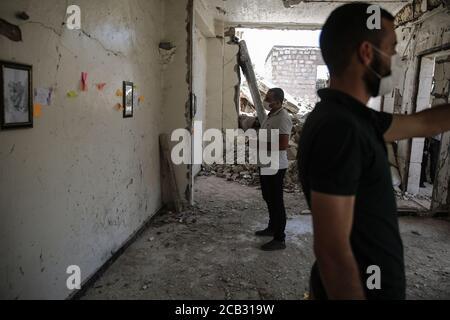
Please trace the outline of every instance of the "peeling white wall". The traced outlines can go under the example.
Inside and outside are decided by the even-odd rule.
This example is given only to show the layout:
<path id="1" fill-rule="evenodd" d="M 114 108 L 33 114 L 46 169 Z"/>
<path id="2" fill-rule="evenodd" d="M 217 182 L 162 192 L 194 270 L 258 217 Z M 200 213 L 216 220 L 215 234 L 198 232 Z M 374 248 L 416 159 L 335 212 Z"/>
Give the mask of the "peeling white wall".
<path id="1" fill-rule="evenodd" d="M 56 0 L 2 0 L 0 4 L 1 17 L 21 26 L 24 41 L 16 44 L 0 35 L 0 59 L 19 62 L 33 65 L 33 87 L 55 87 L 52 105 L 43 109 L 42 118 L 35 119 L 34 128 L 0 132 L 0 298 L 33 298 L 58 299 L 67 297 L 70 293 L 66 287 L 66 268 L 70 265 L 80 265 L 83 280 L 93 274 L 161 205 L 158 141 L 162 120 L 162 86 L 158 47 L 163 29 L 163 5 L 161 0 L 80 0 L 71 2 L 81 7 L 83 32 L 67 30 L 62 24 L 65 20 L 67 2 Z M 116 89 L 121 89 L 123 80 L 133 81 L 137 86 L 139 94 L 145 97 L 144 102 L 135 108 L 134 118 L 123 120 L 121 111 L 114 110 L 115 103 L 121 103 L 121 99 L 115 95 Z M 70 90 L 77 90 L 82 71 L 88 72 L 89 92 L 80 92 L 78 98 L 67 98 L 66 93 Z M 172 18 L 173 24 L 182 25 L 176 32 L 185 48 L 186 36 L 183 8 L 180 12 L 181 22 Z M 13 18 L 16 11 L 25 11 L 31 16 L 28 23 Z M 99 92 L 93 85 L 99 82 L 107 82 L 104 92 Z M 179 54 L 185 65 L 185 55 L 181 46 Z M 184 96 L 178 109 L 183 109 Z M 176 107 L 172 100 L 167 105 Z"/>
<path id="2" fill-rule="evenodd" d="M 206 124 L 206 129 L 222 129 L 223 101 L 223 74 L 224 70 L 223 65 L 224 43 L 223 38 L 208 38 L 208 54 L 207 59 L 208 63 L 207 76 L 207 101 Z"/>
<path id="3" fill-rule="evenodd" d="M 194 117 L 194 121 L 202 121 L 202 127 L 203 133 L 205 129 L 207 101 L 207 54 L 207 40 L 200 27 L 196 24 L 194 29 L 193 44 L 193 85 L 193 92 L 196 97 L 196 113 Z M 193 176 L 197 175 L 201 169 L 201 165 L 193 165 Z M 203 145 L 202 136 L 195 136 L 196 139 L 199 139 L 198 144 Z"/>
<path id="4" fill-rule="evenodd" d="M 224 47 L 223 64 L 224 75 L 223 86 L 223 98 L 222 127 L 224 129 L 238 129 L 238 110 L 240 94 L 240 68 L 238 62 L 239 45 L 235 44 L 229 44 L 225 43 Z"/>

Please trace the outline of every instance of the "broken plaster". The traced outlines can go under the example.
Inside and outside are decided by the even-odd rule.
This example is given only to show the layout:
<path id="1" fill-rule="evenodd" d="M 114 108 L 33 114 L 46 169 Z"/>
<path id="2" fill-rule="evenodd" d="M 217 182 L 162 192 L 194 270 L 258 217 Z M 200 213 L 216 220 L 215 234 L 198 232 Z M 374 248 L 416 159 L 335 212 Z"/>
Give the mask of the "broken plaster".
<path id="1" fill-rule="evenodd" d="M 105 51 L 109 54 L 114 54 L 112 55 L 117 56 L 126 57 L 123 53 L 119 51 L 115 51 L 106 47 L 100 40 L 94 37 L 89 33 L 86 31 L 82 29 L 78 30 L 73 30 L 75 31 L 79 31 L 80 33 L 81 34 L 98 43 L 103 49 Z M 23 24 L 22 25 L 32 24 L 36 24 L 46 29 L 51 31 L 59 37 L 63 36 L 62 35 L 62 29 L 59 33 L 56 29 L 41 22 L 35 21 L 30 21 Z M 66 24 L 62 23 L 62 28 L 64 28 Z"/>
<path id="2" fill-rule="evenodd" d="M 166 69 L 168 65 L 172 63 L 176 54 L 176 47 L 173 47 L 173 48 L 166 50 L 168 49 L 159 48 L 160 59 L 162 66 L 163 64 L 163 69 Z"/>

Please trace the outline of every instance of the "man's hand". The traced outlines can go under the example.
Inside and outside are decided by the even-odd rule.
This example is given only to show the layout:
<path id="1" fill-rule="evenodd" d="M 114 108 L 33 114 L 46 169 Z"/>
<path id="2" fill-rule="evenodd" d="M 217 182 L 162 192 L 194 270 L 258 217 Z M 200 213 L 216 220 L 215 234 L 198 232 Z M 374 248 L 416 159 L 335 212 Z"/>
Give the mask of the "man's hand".
<path id="1" fill-rule="evenodd" d="M 365 299 L 365 296 L 360 275 L 359 269 L 353 254 L 350 243 L 350 237 L 353 221 L 353 217 L 355 198 L 354 196 L 339 196 L 329 195 L 312 191 L 311 197 L 314 232 L 314 249 L 322 281 L 328 296 L 331 299 Z"/>
<path id="2" fill-rule="evenodd" d="M 443 104 L 445 105 L 436 106 L 418 113 L 410 115 L 394 115 L 392 123 L 390 127 L 384 135 L 385 142 L 390 142 L 417 137 L 431 137 L 450 130 L 450 104 Z"/>

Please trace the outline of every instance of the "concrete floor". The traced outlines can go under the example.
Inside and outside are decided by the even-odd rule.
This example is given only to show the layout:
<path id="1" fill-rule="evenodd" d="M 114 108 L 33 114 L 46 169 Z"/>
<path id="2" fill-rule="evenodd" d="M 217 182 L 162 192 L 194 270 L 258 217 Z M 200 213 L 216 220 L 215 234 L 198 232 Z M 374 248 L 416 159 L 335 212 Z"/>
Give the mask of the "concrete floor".
<path id="1" fill-rule="evenodd" d="M 267 215 L 259 188 L 245 186 L 214 177 L 198 177 L 196 185 L 196 204 L 192 210 L 179 215 L 167 213 L 156 218 L 154 222 L 97 281 L 86 293 L 82 299 L 303 299 L 308 290 L 309 269 L 313 261 L 311 216 L 299 215 L 307 206 L 301 194 L 285 194 L 285 200 L 289 218 L 287 226 L 287 250 L 275 252 L 263 252 L 257 248 L 267 240 L 252 236 L 255 230 L 265 227 Z M 450 299 L 450 219 L 401 217 L 401 230 L 405 246 L 408 288 L 407 294 L 409 299 Z"/>

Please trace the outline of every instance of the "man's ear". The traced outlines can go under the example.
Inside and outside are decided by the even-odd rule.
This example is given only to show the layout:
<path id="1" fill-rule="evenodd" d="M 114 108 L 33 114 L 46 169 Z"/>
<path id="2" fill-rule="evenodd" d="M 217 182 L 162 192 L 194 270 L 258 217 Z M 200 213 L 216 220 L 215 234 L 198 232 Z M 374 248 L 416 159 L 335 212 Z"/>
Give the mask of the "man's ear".
<path id="1" fill-rule="evenodd" d="M 357 57 L 361 63 L 365 66 L 369 66 L 373 59 L 373 48 L 370 42 L 366 41 L 365 41 L 360 44 L 360 45 L 357 52 Z"/>

